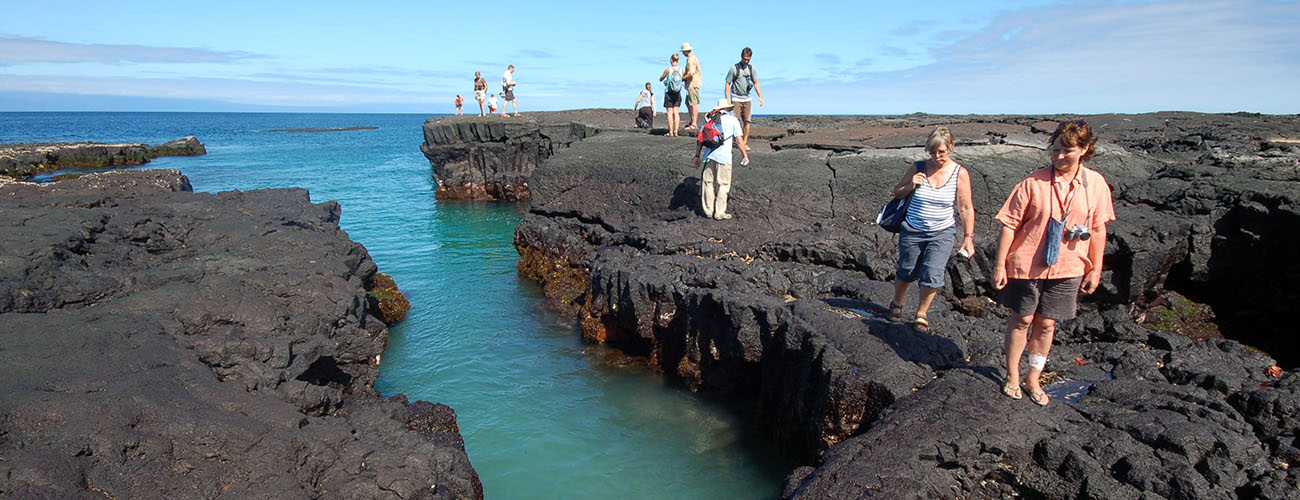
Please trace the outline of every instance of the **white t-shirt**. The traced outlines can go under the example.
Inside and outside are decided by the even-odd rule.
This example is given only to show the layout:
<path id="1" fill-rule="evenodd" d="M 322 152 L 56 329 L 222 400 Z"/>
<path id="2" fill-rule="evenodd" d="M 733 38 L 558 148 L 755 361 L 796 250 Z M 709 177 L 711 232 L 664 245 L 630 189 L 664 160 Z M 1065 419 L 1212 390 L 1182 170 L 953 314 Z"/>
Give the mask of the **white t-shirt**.
<path id="1" fill-rule="evenodd" d="M 511 83 L 513 83 L 512 75 L 512 71 L 507 70 L 503 75 L 501 80 L 502 82 L 503 91 L 509 88 Z"/>
<path id="2" fill-rule="evenodd" d="M 743 130 L 738 120 L 729 112 L 723 112 L 720 118 L 720 127 L 725 140 L 722 146 L 717 149 L 711 150 L 705 147 L 704 160 L 712 160 L 722 164 L 732 164 L 732 150 L 734 138 L 743 134 Z"/>
<path id="3" fill-rule="evenodd" d="M 652 92 L 649 90 L 643 90 L 640 94 L 638 98 L 637 102 L 635 106 L 638 109 L 644 107 L 653 107 L 654 105 Z"/>

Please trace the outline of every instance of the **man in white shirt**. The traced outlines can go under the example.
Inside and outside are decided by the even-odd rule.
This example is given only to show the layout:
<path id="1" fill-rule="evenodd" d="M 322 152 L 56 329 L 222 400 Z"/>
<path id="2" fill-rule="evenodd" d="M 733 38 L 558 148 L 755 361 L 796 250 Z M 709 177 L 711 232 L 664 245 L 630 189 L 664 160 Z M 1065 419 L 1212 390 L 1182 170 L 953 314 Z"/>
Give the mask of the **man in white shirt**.
<path id="1" fill-rule="evenodd" d="M 502 96 L 504 100 L 502 107 L 502 116 L 508 115 L 506 111 L 508 106 L 514 105 L 514 116 L 519 116 L 516 99 L 513 90 L 516 83 L 513 79 L 512 75 L 515 68 L 513 65 L 509 65 L 502 77 Z"/>
<path id="2" fill-rule="evenodd" d="M 693 159 L 694 166 L 700 166 L 702 151 L 706 151 L 703 156 L 705 160 L 701 175 L 701 201 L 705 216 L 718 220 L 732 219 L 732 214 L 726 212 L 728 195 L 731 187 L 732 154 L 733 140 L 738 141 L 742 155 L 742 167 L 748 164 L 748 152 L 740 123 L 729 112 L 734 106 L 725 98 L 719 100 L 700 129 L 717 126 L 724 137 L 723 143 L 715 149 L 705 147 L 701 142 L 697 141 L 697 151 Z"/>

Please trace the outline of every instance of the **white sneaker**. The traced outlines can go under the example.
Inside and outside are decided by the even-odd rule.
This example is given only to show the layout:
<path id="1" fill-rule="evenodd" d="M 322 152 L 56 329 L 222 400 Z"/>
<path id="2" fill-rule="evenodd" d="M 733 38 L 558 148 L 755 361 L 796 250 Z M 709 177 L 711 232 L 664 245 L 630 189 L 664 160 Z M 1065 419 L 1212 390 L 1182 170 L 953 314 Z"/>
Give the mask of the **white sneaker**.
<path id="1" fill-rule="evenodd" d="M 733 218 L 732 214 L 729 214 L 726 213 L 713 217 L 717 220 L 727 220 Z"/>

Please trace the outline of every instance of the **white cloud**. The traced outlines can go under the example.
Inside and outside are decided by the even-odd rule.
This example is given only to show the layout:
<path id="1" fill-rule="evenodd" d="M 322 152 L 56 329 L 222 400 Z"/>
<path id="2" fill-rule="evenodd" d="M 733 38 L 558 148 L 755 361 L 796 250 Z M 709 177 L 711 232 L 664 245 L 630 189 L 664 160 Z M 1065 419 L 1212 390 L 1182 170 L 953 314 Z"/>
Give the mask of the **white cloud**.
<path id="1" fill-rule="evenodd" d="M 1029 9 L 1000 15 L 986 27 L 933 51 L 936 62 L 905 70 L 848 74 L 853 80 L 827 84 L 809 79 L 764 83 L 772 104 L 780 102 L 784 87 L 802 89 L 789 95 L 866 95 L 863 110 L 845 110 L 842 101 L 835 109 L 809 102 L 807 107 L 833 112 L 900 113 L 916 111 L 947 113 L 1139 112 L 1172 109 L 1200 111 L 1258 111 L 1283 114 L 1300 110 L 1291 98 L 1295 81 L 1300 80 L 1300 57 L 1295 49 L 1296 26 L 1300 24 L 1300 4 L 1257 1 L 1220 1 L 1066 5 Z"/>
<path id="2" fill-rule="evenodd" d="M 0 64 L 41 63 L 84 63 L 89 62 L 110 64 L 129 63 L 227 63 L 239 60 L 258 58 L 262 56 L 245 52 L 226 52 L 203 49 L 167 47 L 155 47 L 136 45 L 87 44 L 50 41 L 33 38 L 12 38 L 0 37 Z"/>

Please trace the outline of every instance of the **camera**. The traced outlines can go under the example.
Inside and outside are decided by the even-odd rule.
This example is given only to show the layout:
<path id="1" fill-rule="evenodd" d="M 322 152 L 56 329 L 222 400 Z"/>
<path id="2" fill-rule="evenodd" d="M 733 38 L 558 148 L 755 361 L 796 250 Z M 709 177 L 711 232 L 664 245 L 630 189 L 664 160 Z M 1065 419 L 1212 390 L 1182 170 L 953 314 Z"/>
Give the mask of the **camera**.
<path id="1" fill-rule="evenodd" d="M 1066 229 L 1063 236 L 1066 241 L 1079 240 L 1089 240 L 1091 235 L 1088 229 L 1082 225 L 1076 225 L 1067 229 Z"/>

